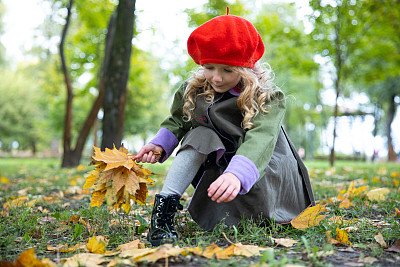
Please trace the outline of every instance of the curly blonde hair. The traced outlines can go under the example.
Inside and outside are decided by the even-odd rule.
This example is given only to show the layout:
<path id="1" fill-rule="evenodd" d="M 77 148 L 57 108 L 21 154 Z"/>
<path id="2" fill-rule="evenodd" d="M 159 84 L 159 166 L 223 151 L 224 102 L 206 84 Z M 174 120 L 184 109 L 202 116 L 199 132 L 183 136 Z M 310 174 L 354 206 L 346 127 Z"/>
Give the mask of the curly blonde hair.
<path id="1" fill-rule="evenodd" d="M 251 120 L 260 112 L 269 113 L 272 108 L 268 103 L 274 98 L 275 92 L 279 89 L 273 81 L 274 79 L 274 74 L 269 64 L 265 63 L 263 64 L 257 63 L 254 68 L 239 67 L 233 66 L 232 71 L 239 73 L 241 77 L 238 85 L 242 92 L 239 94 L 237 102 L 238 106 L 244 116 L 241 127 L 244 129 L 252 129 L 254 126 Z M 195 108 L 195 100 L 197 96 L 205 96 L 207 102 L 212 103 L 215 96 L 215 92 L 204 76 L 204 71 L 203 66 L 194 71 L 192 77 L 188 79 L 187 86 L 184 95 L 184 103 L 183 110 L 185 114 L 185 121 L 190 121 L 192 112 Z"/>

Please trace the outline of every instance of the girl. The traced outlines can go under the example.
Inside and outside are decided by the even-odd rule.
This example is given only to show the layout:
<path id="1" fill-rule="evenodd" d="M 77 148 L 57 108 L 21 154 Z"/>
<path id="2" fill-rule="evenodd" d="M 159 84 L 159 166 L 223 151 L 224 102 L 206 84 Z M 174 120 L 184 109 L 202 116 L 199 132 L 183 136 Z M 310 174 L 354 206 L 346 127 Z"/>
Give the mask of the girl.
<path id="1" fill-rule="evenodd" d="M 273 84 L 273 74 L 269 67 L 263 67 L 258 61 L 264 53 L 264 44 L 255 27 L 248 21 L 238 16 L 225 15 L 214 18 L 200 26 L 192 32 L 187 41 L 188 53 L 197 64 L 201 66 L 175 93 L 170 115 L 162 122 L 160 130 L 151 142 L 144 146 L 135 157 L 136 161 L 149 163 L 164 162 L 171 154 L 181 141 L 180 147 L 167 175 L 161 193 L 156 195 L 148 239 L 154 245 L 174 241 L 178 237 L 173 225 L 173 219 L 177 210 L 182 208 L 179 202 L 181 196 L 191 183 L 196 188 L 188 208 L 190 215 L 203 229 L 210 230 L 223 219 L 226 225 L 239 224 L 243 218 L 251 218 L 286 223 L 295 217 L 308 206 L 315 203 L 307 170 L 281 125 L 285 110 L 285 95 Z"/>

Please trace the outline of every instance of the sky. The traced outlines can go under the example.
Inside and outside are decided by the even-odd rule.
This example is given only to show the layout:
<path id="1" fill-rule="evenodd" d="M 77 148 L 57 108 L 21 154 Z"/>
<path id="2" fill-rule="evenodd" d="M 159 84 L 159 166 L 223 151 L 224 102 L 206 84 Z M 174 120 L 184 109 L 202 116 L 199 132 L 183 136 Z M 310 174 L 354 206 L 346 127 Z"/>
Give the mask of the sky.
<path id="1" fill-rule="evenodd" d="M 135 43 L 138 47 L 145 50 L 150 48 L 155 55 L 165 57 L 164 64 L 168 64 L 169 57 L 177 56 L 175 52 L 186 47 L 186 39 L 191 30 L 187 25 L 186 16 L 182 11 L 187 8 L 197 8 L 208 0 L 160 0 L 156 1 L 142 0 L 136 0 L 136 9 L 141 12 L 138 16 L 137 26 L 141 34 L 139 43 Z M 36 28 L 43 22 L 46 12 L 50 9 L 40 0 L 2 0 L 6 7 L 6 12 L 3 20 L 5 24 L 5 34 L 1 37 L 1 41 L 6 47 L 7 56 L 15 62 L 30 60 L 23 55 L 23 51 L 32 47 Z M 357 119 L 350 121 L 345 118 L 339 121 L 339 126 L 336 149 L 347 154 L 356 151 L 364 152 L 368 155 L 372 155 L 374 148 L 380 150 L 380 155 L 385 156 L 386 151 L 384 138 L 379 137 L 375 138 L 370 134 L 373 128 L 373 116 L 367 116 L 365 120 Z M 398 110 L 392 129 L 396 149 L 400 149 L 400 110 Z M 325 144 L 322 148 L 322 153 L 329 153 L 329 147 L 332 142 L 332 121 L 321 138 Z M 356 95 L 351 105 L 365 101 L 365 95 Z M 334 99 L 334 92 L 327 90 L 323 96 L 324 100 Z M 306 0 L 302 0 L 295 3 L 303 7 L 299 15 L 303 14 L 308 11 L 304 7 Z M 254 0 L 255 5 L 265 2 L 274 0 Z M 152 27 L 157 28 L 158 34 L 154 37 Z"/>

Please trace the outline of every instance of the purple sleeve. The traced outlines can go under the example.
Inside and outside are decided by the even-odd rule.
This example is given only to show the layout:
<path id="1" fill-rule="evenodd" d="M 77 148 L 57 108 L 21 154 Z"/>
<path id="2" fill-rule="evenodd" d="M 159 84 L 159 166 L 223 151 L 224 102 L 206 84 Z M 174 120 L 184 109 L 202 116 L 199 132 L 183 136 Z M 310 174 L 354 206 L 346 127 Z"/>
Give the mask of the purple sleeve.
<path id="1" fill-rule="evenodd" d="M 178 146 L 179 142 L 177 138 L 172 132 L 165 128 L 161 128 L 156 135 L 150 142 L 151 143 L 160 146 L 164 149 L 165 154 L 163 153 L 159 161 L 161 163 L 165 161 L 173 152 L 176 147 Z"/>
<path id="2" fill-rule="evenodd" d="M 244 156 L 240 155 L 233 156 L 224 173 L 229 172 L 233 174 L 240 180 L 241 184 L 241 189 L 239 194 L 246 194 L 252 187 L 259 178 L 259 173 L 255 164 L 251 160 Z"/>

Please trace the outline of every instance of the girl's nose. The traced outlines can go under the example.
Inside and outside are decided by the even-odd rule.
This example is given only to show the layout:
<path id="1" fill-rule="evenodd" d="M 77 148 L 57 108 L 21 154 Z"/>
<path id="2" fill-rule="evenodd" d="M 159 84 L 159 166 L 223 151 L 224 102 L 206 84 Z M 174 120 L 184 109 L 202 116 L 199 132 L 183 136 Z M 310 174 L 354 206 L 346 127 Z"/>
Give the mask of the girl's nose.
<path id="1" fill-rule="evenodd" d="M 215 82 L 221 82 L 222 81 L 222 77 L 220 73 L 219 72 L 215 72 L 213 76 L 214 83 Z"/>

